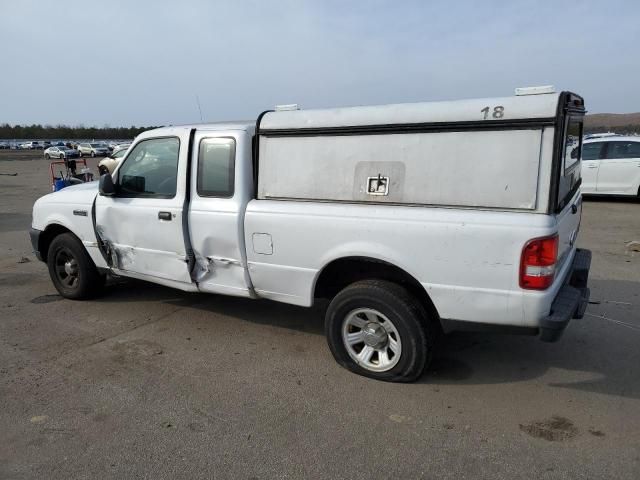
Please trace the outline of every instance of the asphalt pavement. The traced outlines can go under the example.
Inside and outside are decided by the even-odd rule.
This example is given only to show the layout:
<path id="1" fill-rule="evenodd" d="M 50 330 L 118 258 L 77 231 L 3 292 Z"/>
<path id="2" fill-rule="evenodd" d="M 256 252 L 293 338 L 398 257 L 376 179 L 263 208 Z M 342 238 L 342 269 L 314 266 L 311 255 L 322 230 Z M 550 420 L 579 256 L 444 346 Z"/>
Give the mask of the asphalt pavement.
<path id="1" fill-rule="evenodd" d="M 112 281 L 101 298 L 84 302 L 66 300 L 57 295 L 44 264 L 34 258 L 28 236 L 33 200 L 50 191 L 47 162 L 36 153 L 0 151 L 0 479 L 136 478 L 167 479 L 221 478 L 260 479 L 284 478 L 531 479 L 640 479 L 640 253 L 625 245 L 640 240 L 640 202 L 585 199 L 579 245 L 592 250 L 591 301 L 585 319 L 573 321 L 558 344 L 545 344 L 532 337 L 479 334 L 452 334 L 438 352 L 432 366 L 416 384 L 390 384 L 359 377 L 339 367 L 332 358 L 322 333 L 322 307 L 307 309 L 270 302 L 182 292 L 138 281 Z"/>

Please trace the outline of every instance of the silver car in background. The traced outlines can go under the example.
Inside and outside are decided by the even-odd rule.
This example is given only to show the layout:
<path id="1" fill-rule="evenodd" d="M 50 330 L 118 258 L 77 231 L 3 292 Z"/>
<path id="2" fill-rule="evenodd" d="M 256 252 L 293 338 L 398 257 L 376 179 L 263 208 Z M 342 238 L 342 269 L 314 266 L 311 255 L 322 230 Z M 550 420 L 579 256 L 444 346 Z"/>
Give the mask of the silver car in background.
<path id="1" fill-rule="evenodd" d="M 101 143 L 80 143 L 77 149 L 81 157 L 87 155 L 92 157 L 101 156 L 106 156 L 109 154 L 109 150 L 107 146 Z"/>
<path id="2" fill-rule="evenodd" d="M 79 157 L 79 152 L 76 150 L 68 148 L 65 146 L 54 146 L 48 148 L 44 150 L 44 156 L 46 159 L 55 158 L 61 159 L 70 158 L 75 158 Z"/>

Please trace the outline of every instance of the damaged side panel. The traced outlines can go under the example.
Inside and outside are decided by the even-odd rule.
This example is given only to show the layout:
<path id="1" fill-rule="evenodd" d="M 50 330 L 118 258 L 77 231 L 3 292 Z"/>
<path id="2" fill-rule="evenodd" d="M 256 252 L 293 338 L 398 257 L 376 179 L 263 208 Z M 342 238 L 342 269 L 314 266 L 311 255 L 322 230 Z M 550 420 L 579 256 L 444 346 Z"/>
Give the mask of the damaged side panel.
<path id="1" fill-rule="evenodd" d="M 96 231 L 101 237 L 110 266 L 116 270 L 152 277 L 187 283 L 192 283 L 188 269 L 181 222 L 182 210 L 178 207 L 165 204 L 172 199 L 137 199 L 98 197 L 96 201 Z M 158 218 L 158 211 L 169 212 L 172 220 L 162 220 Z"/>

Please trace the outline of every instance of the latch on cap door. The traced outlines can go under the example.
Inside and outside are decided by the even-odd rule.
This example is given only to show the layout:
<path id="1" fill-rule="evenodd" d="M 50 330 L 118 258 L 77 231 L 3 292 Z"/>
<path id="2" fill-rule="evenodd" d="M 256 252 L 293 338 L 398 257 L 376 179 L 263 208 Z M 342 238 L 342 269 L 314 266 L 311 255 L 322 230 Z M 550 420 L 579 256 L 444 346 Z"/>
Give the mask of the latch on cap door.
<path id="1" fill-rule="evenodd" d="M 372 195 L 381 195 L 385 196 L 388 195 L 389 177 L 382 176 L 380 173 L 377 177 L 368 177 L 367 180 L 366 190 L 367 194 Z"/>

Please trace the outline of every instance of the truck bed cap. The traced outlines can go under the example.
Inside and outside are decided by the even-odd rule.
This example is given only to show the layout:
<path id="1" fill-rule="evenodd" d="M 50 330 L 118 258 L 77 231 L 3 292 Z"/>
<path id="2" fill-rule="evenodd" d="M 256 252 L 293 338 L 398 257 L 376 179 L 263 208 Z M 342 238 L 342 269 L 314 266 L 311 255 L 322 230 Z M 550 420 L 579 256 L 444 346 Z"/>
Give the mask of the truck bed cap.
<path id="1" fill-rule="evenodd" d="M 551 119 L 556 116 L 559 97 L 558 93 L 547 94 L 448 101 L 396 104 L 320 109 L 267 112 L 260 122 L 260 133 L 267 133 L 271 130 L 289 130 L 340 127 L 400 124 L 465 122 L 497 120 Z M 502 116 L 493 117 L 494 107 L 503 107 Z M 483 110 L 488 107 L 486 118 Z"/>

